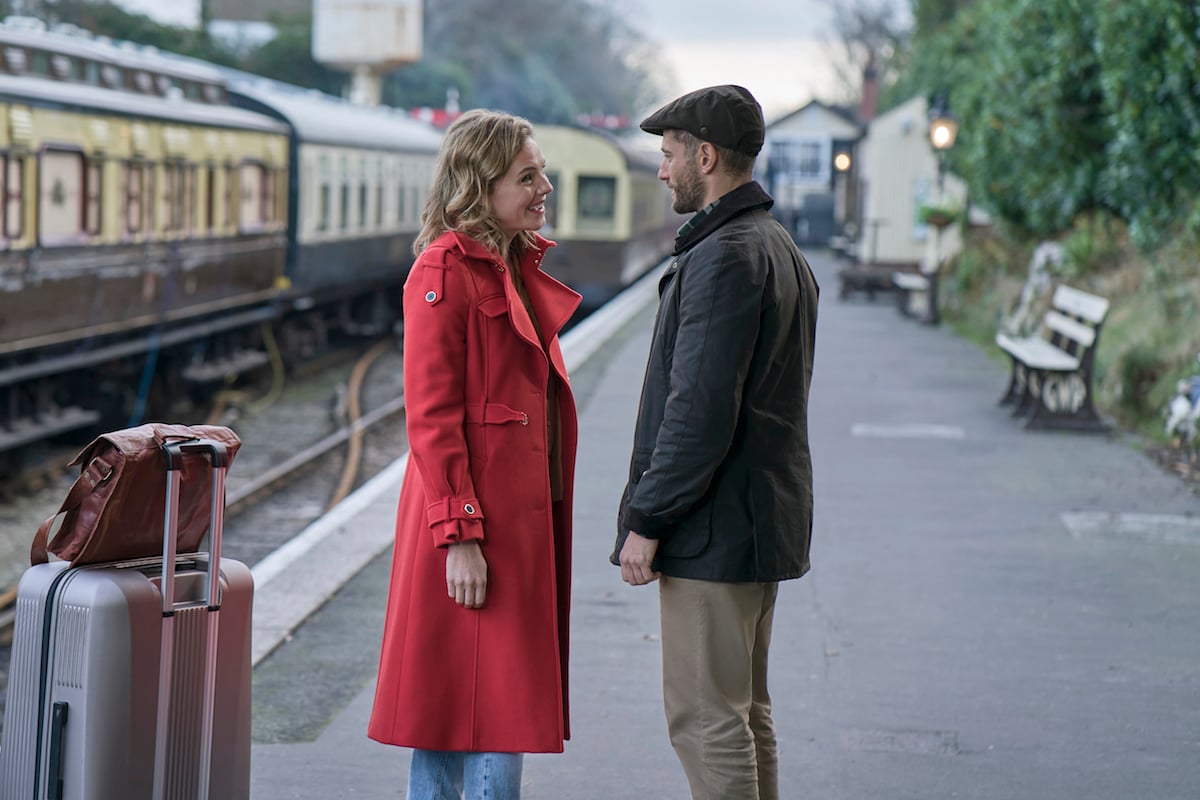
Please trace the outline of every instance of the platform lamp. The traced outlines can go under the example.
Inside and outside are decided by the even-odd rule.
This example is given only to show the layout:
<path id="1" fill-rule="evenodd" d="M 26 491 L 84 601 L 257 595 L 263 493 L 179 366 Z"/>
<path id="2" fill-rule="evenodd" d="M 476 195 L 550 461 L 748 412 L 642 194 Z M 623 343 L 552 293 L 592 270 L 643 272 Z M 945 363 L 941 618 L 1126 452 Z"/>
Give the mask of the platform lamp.
<path id="1" fill-rule="evenodd" d="M 957 136 L 958 122 L 954 116 L 945 106 L 944 98 L 939 97 L 930 112 L 929 137 L 937 158 L 937 177 L 939 197 L 944 189 L 945 161 L 946 153 L 953 147 Z"/>
<path id="2" fill-rule="evenodd" d="M 929 114 L 929 139 L 937 160 L 937 191 L 939 203 L 944 203 L 945 158 L 947 153 L 954 145 L 958 130 L 958 123 L 954 115 L 947 109 L 944 95 L 939 95 L 935 100 Z M 948 217 L 945 221 L 933 224 L 934 229 L 932 269 L 928 277 L 929 281 L 927 310 L 921 321 L 930 325 L 940 325 L 940 316 L 938 308 L 938 286 L 941 264 L 941 238 L 942 230 L 949 222 Z"/>

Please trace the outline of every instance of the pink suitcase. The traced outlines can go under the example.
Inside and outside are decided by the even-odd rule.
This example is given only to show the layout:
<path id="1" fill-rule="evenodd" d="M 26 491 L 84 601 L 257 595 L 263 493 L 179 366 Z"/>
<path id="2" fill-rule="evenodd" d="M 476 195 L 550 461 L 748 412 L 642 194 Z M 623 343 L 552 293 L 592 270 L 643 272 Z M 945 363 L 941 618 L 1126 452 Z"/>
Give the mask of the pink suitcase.
<path id="1" fill-rule="evenodd" d="M 0 800 L 248 800 L 250 771 L 250 666 L 252 579 L 247 566 L 220 556 L 227 455 L 219 441 L 174 442 L 165 448 L 168 474 L 162 557 L 71 568 L 65 561 L 39 565 L 27 569 L 19 585 L 4 726 L 0 746 Z M 181 459 L 209 456 L 214 466 L 208 553 L 175 553 Z"/>

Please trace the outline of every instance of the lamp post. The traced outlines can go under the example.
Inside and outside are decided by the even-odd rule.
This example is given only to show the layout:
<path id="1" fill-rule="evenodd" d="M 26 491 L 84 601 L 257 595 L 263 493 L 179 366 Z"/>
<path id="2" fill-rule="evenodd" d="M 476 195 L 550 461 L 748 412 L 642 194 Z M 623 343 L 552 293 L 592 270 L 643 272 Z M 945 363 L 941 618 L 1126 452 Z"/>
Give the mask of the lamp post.
<path id="1" fill-rule="evenodd" d="M 957 120 L 946 107 L 944 97 L 939 96 L 929 112 L 929 139 L 937 160 L 937 201 L 939 206 L 945 207 L 944 183 L 946 154 L 954 145 L 958 130 Z M 941 264 L 941 237 L 943 228 L 952 221 L 947 219 L 940 221 L 930 221 L 934 231 L 932 264 L 929 276 L 928 300 L 926 313 L 921 321 L 927 324 L 936 325 L 940 324 L 940 315 L 938 309 L 938 286 Z"/>
<path id="2" fill-rule="evenodd" d="M 937 158 L 937 181 L 939 197 L 939 202 L 943 200 L 945 165 L 945 158 L 947 151 L 953 147 L 956 139 L 958 128 L 957 119 L 944 107 L 944 101 L 939 101 L 930 112 L 929 138 Z"/>

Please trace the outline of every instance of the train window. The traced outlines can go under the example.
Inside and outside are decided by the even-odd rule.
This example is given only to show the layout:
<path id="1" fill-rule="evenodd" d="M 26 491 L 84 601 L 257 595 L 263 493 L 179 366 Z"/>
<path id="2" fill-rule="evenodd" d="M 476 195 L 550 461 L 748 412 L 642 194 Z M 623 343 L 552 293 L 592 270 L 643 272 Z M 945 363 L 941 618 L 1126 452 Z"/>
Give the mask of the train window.
<path id="1" fill-rule="evenodd" d="M 223 196 L 224 214 L 223 227 L 227 230 L 233 228 L 233 223 L 236 204 L 236 171 L 234 165 L 228 163 L 224 169 L 224 192 Z"/>
<path id="2" fill-rule="evenodd" d="M 614 222 L 616 199 L 616 179 L 610 176 L 579 176 L 577 187 L 577 224 L 580 229 L 596 230 L 597 228 L 610 229 Z"/>
<path id="3" fill-rule="evenodd" d="M 127 162 L 122 165 L 122 193 L 124 207 L 122 217 L 122 232 L 126 234 L 136 234 L 141 232 L 146 217 L 145 202 L 146 164 L 138 162 Z"/>
<path id="4" fill-rule="evenodd" d="M 154 76 L 154 87 L 156 92 L 162 95 L 166 95 L 173 85 L 173 81 L 169 76 L 160 74 Z"/>
<path id="5" fill-rule="evenodd" d="M 4 60 L 6 70 L 14 74 L 24 74 L 28 64 L 27 51 L 20 47 L 7 47 L 4 51 Z"/>
<path id="6" fill-rule="evenodd" d="M 110 64 L 105 64 L 100 67 L 100 79 L 102 84 L 109 88 L 119 88 L 123 82 L 122 70 L 117 66 Z"/>
<path id="7" fill-rule="evenodd" d="M 83 64 L 83 79 L 87 84 L 96 85 L 100 83 L 100 67 L 95 61 L 85 61 Z"/>
<path id="8" fill-rule="evenodd" d="M 553 231 L 556 227 L 558 223 L 558 194 L 555 190 L 547 197 L 545 205 L 546 209 L 546 230 Z M 559 176 L 557 172 L 553 171 L 546 171 L 546 176 L 550 183 L 557 190 L 559 182 Z"/>
<path id="9" fill-rule="evenodd" d="M 143 93 L 151 93 L 154 88 L 153 76 L 149 73 L 143 70 L 137 70 L 133 76 L 133 84 L 132 88 Z"/>
<path id="10" fill-rule="evenodd" d="M 213 84 L 204 84 L 202 88 L 201 95 L 205 102 L 216 104 L 221 103 L 223 99 L 223 92 L 220 86 Z"/>
<path id="11" fill-rule="evenodd" d="M 3 158 L 4 200 L 3 233 L 6 240 L 20 239 L 24 234 L 23 214 L 24 202 L 24 157 L 7 156 Z"/>
<path id="12" fill-rule="evenodd" d="M 4 217 L 3 221 L 4 237 L 10 241 L 20 239 L 24 234 L 23 216 L 24 200 L 24 157 L 7 156 L 3 159 L 4 165 Z"/>
<path id="13" fill-rule="evenodd" d="M 182 233 L 191 231 L 194 206 L 195 172 L 194 166 L 181 162 L 169 162 L 163 165 L 164 175 L 164 183 L 162 199 L 164 211 L 164 231 Z"/>
<path id="14" fill-rule="evenodd" d="M 205 189 L 204 208 L 203 229 L 211 234 L 215 228 L 216 220 L 216 166 L 209 164 L 205 170 Z"/>
<path id="15" fill-rule="evenodd" d="M 365 180 L 359 183 L 358 202 L 359 217 L 358 222 L 358 228 L 366 228 L 368 217 L 368 186 Z"/>
<path id="16" fill-rule="evenodd" d="M 274 221 L 281 227 L 286 226 L 287 220 L 288 178 L 288 173 L 286 169 L 279 169 L 275 171 L 276 187 L 276 201 Z"/>
<path id="17" fill-rule="evenodd" d="M 406 203 L 407 187 L 402 177 L 397 194 L 397 209 L 396 220 L 400 223 L 404 223 L 406 219 Z"/>
<path id="18" fill-rule="evenodd" d="M 383 227 L 384 209 L 384 188 L 382 182 L 376 184 L 375 201 L 375 225 L 378 229 Z"/>
<path id="19" fill-rule="evenodd" d="M 69 80 L 75 77 L 74 61 L 69 56 L 62 54 L 53 54 L 50 59 L 50 72 L 53 77 L 63 80 Z"/>
<path id="20" fill-rule="evenodd" d="M 76 240 L 85 228 L 85 160 L 82 153 L 48 150 L 40 156 L 39 182 L 38 231 L 39 239 L 45 244 L 64 244 Z"/>
<path id="21" fill-rule="evenodd" d="M 318 205 L 317 230 L 323 232 L 330 230 L 331 204 L 332 186 L 327 180 L 320 184 L 318 191 Z"/>
<path id="22" fill-rule="evenodd" d="M 32 50 L 31 72 L 38 75 L 49 75 L 50 71 L 49 64 L 49 53 L 39 50 Z"/>
<path id="23" fill-rule="evenodd" d="M 261 184 L 260 193 L 260 223 L 266 226 L 275 220 L 276 205 L 275 200 L 276 187 L 274 171 L 268 170 L 264 167 L 260 167 Z"/>
<path id="24" fill-rule="evenodd" d="M 84 220 L 84 232 L 92 236 L 100 235 L 102 223 L 103 173 L 103 161 L 92 159 L 87 162 L 84 186 L 85 199 Z"/>
<path id="25" fill-rule="evenodd" d="M 240 193 L 240 203 L 239 226 L 241 231 L 257 231 L 262 229 L 264 223 L 263 212 L 265 205 L 264 201 L 269 191 L 269 182 L 266 178 L 264 166 L 257 163 L 246 163 L 241 165 L 238 173 Z"/>

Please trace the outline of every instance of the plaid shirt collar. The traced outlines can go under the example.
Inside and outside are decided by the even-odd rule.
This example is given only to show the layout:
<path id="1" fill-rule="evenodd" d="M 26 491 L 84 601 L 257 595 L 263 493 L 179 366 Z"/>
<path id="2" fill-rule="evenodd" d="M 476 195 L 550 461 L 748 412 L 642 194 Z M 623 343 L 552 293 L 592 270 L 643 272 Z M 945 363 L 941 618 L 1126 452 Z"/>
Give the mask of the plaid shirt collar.
<path id="1" fill-rule="evenodd" d="M 720 202 L 720 197 L 696 213 L 678 229 L 676 239 L 681 240 L 707 218 Z"/>

